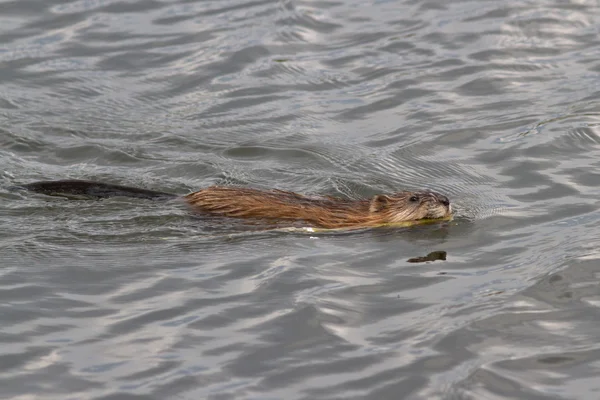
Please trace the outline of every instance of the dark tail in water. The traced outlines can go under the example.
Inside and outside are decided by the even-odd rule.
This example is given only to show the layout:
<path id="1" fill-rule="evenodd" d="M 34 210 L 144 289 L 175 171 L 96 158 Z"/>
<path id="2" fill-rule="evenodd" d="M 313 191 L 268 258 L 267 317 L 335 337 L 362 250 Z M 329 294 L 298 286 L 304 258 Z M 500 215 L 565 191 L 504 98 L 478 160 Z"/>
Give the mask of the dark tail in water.
<path id="1" fill-rule="evenodd" d="M 94 198 L 127 197 L 156 200 L 166 200 L 178 197 L 174 194 L 131 187 L 90 181 L 78 180 L 61 180 L 57 181 L 42 181 L 13 187 L 12 189 L 23 189 L 43 194 L 57 196 Z"/>

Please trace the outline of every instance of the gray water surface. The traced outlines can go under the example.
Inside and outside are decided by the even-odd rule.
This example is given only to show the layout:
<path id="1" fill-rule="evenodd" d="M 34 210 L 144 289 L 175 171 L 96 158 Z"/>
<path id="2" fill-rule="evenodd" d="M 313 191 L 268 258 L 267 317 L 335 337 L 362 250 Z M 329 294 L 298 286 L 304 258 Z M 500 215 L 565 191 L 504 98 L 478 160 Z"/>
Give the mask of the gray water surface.
<path id="1" fill-rule="evenodd" d="M 0 0 L 0 395 L 1 399 L 286 399 L 598 399 L 600 391 L 600 127 L 600 9 L 596 1 L 442 1 L 101 0 Z M 10 185 L 64 178 L 97 180 L 183 194 L 214 184 L 229 184 L 358 198 L 405 189 L 428 188 L 449 195 L 457 212 L 453 222 L 403 229 L 381 229 L 339 234 L 308 234 L 256 231 L 231 221 L 207 221 L 174 204 L 118 198 L 101 201 L 75 201 L 7 190 Z M 414 264 L 407 260 L 445 251 L 447 259 Z"/>

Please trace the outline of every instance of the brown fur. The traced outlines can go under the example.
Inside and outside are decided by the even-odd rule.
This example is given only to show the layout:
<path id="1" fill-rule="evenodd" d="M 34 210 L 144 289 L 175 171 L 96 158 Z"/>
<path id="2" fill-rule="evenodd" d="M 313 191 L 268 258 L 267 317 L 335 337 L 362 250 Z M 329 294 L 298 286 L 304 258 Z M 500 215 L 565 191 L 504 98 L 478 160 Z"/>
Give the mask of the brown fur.
<path id="1" fill-rule="evenodd" d="M 338 228 L 366 227 L 424 219 L 436 219 L 450 217 L 451 207 L 448 199 L 442 195 L 431 191 L 401 192 L 390 196 L 384 195 L 377 195 L 367 200 L 349 200 L 330 197 L 320 198 L 310 198 L 296 193 L 278 190 L 264 191 L 255 189 L 231 187 L 210 187 L 190 194 L 184 197 L 185 201 L 197 211 L 221 216 L 242 218 L 263 219 L 274 221 L 302 221 L 314 227 L 333 229 Z"/>

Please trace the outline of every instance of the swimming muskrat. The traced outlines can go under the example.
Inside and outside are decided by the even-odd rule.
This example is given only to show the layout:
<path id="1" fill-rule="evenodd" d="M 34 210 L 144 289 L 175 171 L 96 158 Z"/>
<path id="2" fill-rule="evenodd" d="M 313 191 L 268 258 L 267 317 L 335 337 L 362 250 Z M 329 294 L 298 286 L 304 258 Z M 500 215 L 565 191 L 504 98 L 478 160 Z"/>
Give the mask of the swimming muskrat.
<path id="1" fill-rule="evenodd" d="M 216 216 L 276 221 L 301 221 L 313 227 L 330 229 L 371 227 L 406 222 L 423 220 L 448 219 L 452 212 L 449 199 L 444 195 L 430 191 L 404 191 L 389 195 L 376 195 L 369 199 L 361 200 L 351 200 L 332 197 L 312 198 L 288 191 L 276 190 L 269 191 L 247 188 L 212 186 L 181 197 L 174 194 L 130 187 L 82 180 L 39 181 L 18 187 L 47 195 L 78 196 L 104 198 L 121 196 L 157 200 L 181 198 L 195 211 Z"/>

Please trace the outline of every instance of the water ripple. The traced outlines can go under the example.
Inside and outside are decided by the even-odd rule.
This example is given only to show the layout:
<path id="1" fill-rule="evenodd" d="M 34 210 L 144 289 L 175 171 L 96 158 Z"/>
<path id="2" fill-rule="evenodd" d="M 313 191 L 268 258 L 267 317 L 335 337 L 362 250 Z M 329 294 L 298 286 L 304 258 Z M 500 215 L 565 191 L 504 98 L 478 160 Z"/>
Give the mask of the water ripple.
<path id="1" fill-rule="evenodd" d="M 282 0 L 50 1 L 38 4 L 24 1 L 3 1 L 0 19 L 0 167 L 0 397 L 20 399 L 164 399 L 239 399 L 440 398 L 532 397 L 594 398 L 597 359 L 598 260 L 599 173 L 597 4 L 588 1 L 424 2 L 385 0 L 375 2 Z M 426 188 L 448 194 L 456 211 L 454 221 L 417 227 L 324 234 L 260 230 L 253 224 L 195 216 L 179 204 L 120 199 L 77 201 L 9 191 L 8 186 L 36 180 L 64 178 L 94 179 L 183 194 L 213 184 L 233 184 L 359 198 L 406 189 Z M 406 260 L 441 251 L 447 258 L 415 264 Z"/>

